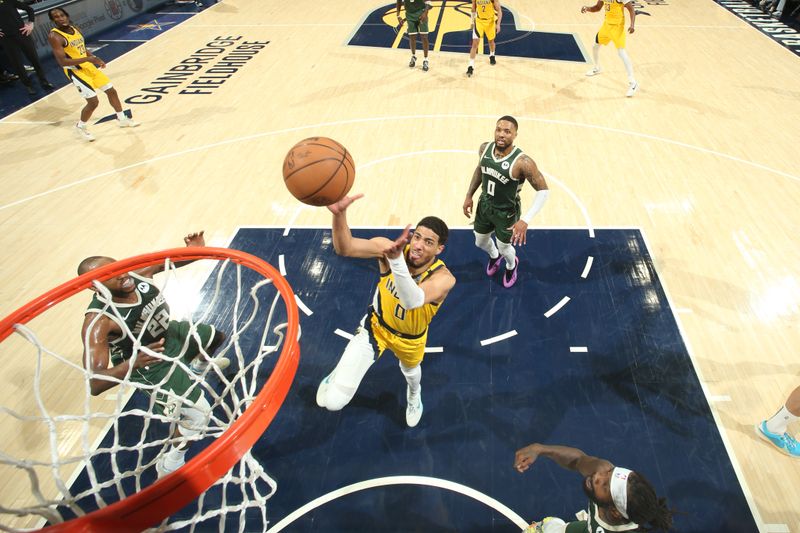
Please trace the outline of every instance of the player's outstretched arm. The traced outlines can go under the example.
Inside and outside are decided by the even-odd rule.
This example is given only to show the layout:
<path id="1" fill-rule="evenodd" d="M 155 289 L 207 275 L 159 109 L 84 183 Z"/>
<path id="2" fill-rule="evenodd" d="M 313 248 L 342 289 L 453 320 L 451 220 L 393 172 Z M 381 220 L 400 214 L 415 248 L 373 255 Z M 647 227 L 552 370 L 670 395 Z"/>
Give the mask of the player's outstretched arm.
<path id="1" fill-rule="evenodd" d="M 346 217 L 346 210 L 352 203 L 364 196 L 362 193 L 352 196 L 346 196 L 336 203 L 327 206 L 328 210 L 333 214 L 332 233 L 334 248 L 337 254 L 345 257 L 364 258 L 381 258 L 384 254 L 384 249 L 392 243 L 389 239 L 378 237 L 371 239 L 356 238 L 352 236 Z"/>
<path id="2" fill-rule="evenodd" d="M 185 236 L 183 240 L 187 247 L 205 247 L 204 230 L 200 231 L 191 233 Z M 139 275 L 146 278 L 151 278 L 156 274 L 164 271 L 164 263 L 159 263 L 159 264 L 136 270 L 135 272 Z M 194 260 L 178 261 L 174 263 L 175 267 L 179 268 L 194 262 Z"/>
<path id="3" fill-rule="evenodd" d="M 572 447 L 535 443 L 516 451 L 514 467 L 520 472 L 526 471 L 539 456 L 547 457 L 566 469 L 578 472 L 583 476 L 587 476 L 599 471 L 613 468 L 613 464 L 606 460 L 587 455 L 582 450 Z"/>
<path id="4" fill-rule="evenodd" d="M 602 9 L 603 4 L 603 0 L 598 0 L 594 6 L 582 6 L 581 9 L 581 13 L 592 12 L 596 12 Z"/>

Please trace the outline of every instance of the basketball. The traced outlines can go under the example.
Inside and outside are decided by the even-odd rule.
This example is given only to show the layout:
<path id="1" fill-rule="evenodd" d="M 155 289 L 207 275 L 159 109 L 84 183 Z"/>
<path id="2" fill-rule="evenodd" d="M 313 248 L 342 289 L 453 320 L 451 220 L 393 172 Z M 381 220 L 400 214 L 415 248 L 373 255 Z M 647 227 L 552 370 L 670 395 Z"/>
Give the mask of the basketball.
<path id="1" fill-rule="evenodd" d="M 337 202 L 347 194 L 353 185 L 355 174 L 354 162 L 348 150 L 335 140 L 325 137 L 311 137 L 298 142 L 289 150 L 284 160 L 283 167 L 284 182 L 290 193 L 301 202 L 314 206 L 326 206 Z"/>

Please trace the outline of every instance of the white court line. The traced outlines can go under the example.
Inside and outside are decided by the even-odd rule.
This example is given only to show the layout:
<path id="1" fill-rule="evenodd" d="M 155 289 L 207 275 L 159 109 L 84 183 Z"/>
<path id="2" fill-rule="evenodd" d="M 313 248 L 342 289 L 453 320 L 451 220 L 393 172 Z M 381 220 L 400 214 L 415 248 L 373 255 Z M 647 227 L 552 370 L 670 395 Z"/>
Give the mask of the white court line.
<path id="1" fill-rule="evenodd" d="M 337 335 L 344 338 L 349 340 L 353 338 L 355 336 L 352 334 L 337 328 L 334 332 Z"/>
<path id="2" fill-rule="evenodd" d="M 296 302 L 298 306 L 303 312 L 306 316 L 311 316 L 313 313 L 304 303 L 299 297 L 296 293 L 294 296 Z"/>
<path id="3" fill-rule="evenodd" d="M 280 254 L 278 259 L 279 265 L 279 271 L 281 275 L 285 277 L 286 275 L 285 261 L 284 254 Z"/>
<path id="4" fill-rule="evenodd" d="M 497 336 L 486 339 L 480 341 L 481 346 L 485 346 L 491 344 L 499 342 L 517 335 L 518 334 L 516 330 L 512 330 L 508 332 Z"/>
<path id="5" fill-rule="evenodd" d="M 267 533 L 278 533 L 295 521 L 309 512 L 335 499 L 363 490 L 380 487 L 396 485 L 418 485 L 441 488 L 462 494 L 480 502 L 502 514 L 523 531 L 529 525 L 523 518 L 499 501 L 476 490 L 461 484 L 438 478 L 419 476 L 393 476 L 373 479 L 355 483 L 335 490 L 311 501 L 291 513 L 267 530 Z"/>
<path id="6" fill-rule="evenodd" d="M 588 353 L 588 347 L 582 346 L 571 346 L 570 348 L 570 352 L 573 353 Z"/>
<path id="7" fill-rule="evenodd" d="M 357 167 L 357 171 L 362 171 L 370 167 L 392 160 L 423 155 L 427 155 L 439 153 L 460 153 L 474 155 L 474 151 L 470 150 L 456 149 L 434 149 L 432 150 L 426 150 L 396 154 L 372 161 Z M 586 208 L 575 193 L 569 189 L 565 183 L 548 173 L 542 172 L 550 181 L 559 185 L 572 199 L 578 207 L 583 215 L 588 229 L 590 238 L 594 238 L 595 234 L 590 217 Z"/>
<path id="8" fill-rule="evenodd" d="M 2 210 L 63 190 L 107 176 L 131 169 L 197 152 L 204 152 L 214 148 L 281 134 L 333 126 L 373 122 L 387 123 L 393 121 L 407 120 L 416 122 L 428 120 L 443 119 L 487 119 L 496 120 L 495 115 L 467 115 L 463 114 L 453 115 L 436 114 L 429 115 L 383 116 L 329 122 L 270 131 L 226 140 L 159 156 L 97 174 L 14 201 L 0 206 Z M 549 124 L 564 125 L 610 132 L 657 141 L 690 149 L 741 163 L 800 182 L 800 177 L 770 168 L 763 165 L 708 149 L 652 135 L 596 125 L 551 119 L 543 119 L 528 117 L 518 117 L 518 120 L 539 122 Z M 146 46 L 157 39 L 153 38 L 142 46 Z M 13 114 L 16 114 L 30 106 L 27 106 Z M 0 120 L 1 126 L 6 121 Z M 50 93 L 46 98 L 55 93 Z"/>
<path id="9" fill-rule="evenodd" d="M 693 310 L 689 308 L 675 308 L 674 311 L 677 314 L 692 314 Z"/>
<path id="10" fill-rule="evenodd" d="M 424 353 L 443 353 L 444 349 L 444 347 L 429 347 L 425 346 Z"/>
<path id="11" fill-rule="evenodd" d="M 561 299 L 561 301 L 554 306 L 543 315 L 547 318 L 551 318 L 550 317 L 557 312 L 565 305 L 570 301 L 570 297 L 566 296 Z"/>
<path id="12" fill-rule="evenodd" d="M 583 271 L 581 275 L 581 278 L 587 278 L 589 272 L 593 264 L 593 256 L 589 256 L 588 255 L 586 264 Z"/>
<path id="13" fill-rule="evenodd" d="M 741 488 L 753 517 L 759 526 L 765 525 L 742 470 L 724 426 L 721 422 L 716 410 L 713 406 L 710 410 Z M 699 365 L 694 355 L 687 335 L 684 333 L 682 323 L 676 314 L 675 319 L 682 341 L 683 341 L 704 395 L 708 399 L 712 397 L 707 388 Z M 671 308 L 675 310 L 665 280 L 657 271 L 655 264 L 653 266 L 660 281 L 666 298 Z M 647 249 L 652 251 L 644 230 L 640 228 L 640 233 Z"/>
<path id="14" fill-rule="evenodd" d="M 97 42 L 109 43 L 120 42 L 137 42 L 142 43 L 147 42 L 150 40 L 148 39 L 143 40 L 125 39 L 116 39 L 112 40 L 98 40 Z"/>
<path id="15" fill-rule="evenodd" d="M 728 395 L 713 395 L 708 397 L 709 402 L 728 402 L 732 401 L 731 397 Z"/>
<path id="16" fill-rule="evenodd" d="M 283 233 L 283 237 L 288 236 L 291 229 L 299 215 L 302 210 L 304 209 L 302 205 L 298 205 L 295 210 L 290 219 Z"/>

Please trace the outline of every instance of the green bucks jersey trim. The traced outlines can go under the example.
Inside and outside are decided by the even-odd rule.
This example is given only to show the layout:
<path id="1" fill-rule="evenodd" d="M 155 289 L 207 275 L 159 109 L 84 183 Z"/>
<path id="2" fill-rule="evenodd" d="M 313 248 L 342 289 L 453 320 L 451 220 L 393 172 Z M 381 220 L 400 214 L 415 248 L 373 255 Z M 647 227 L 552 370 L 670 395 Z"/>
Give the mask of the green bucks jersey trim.
<path id="1" fill-rule="evenodd" d="M 602 533 L 610 531 L 637 531 L 640 526 L 634 522 L 629 522 L 625 524 L 615 525 L 608 524 L 599 517 L 599 510 L 596 504 L 590 501 L 589 504 L 589 515 L 587 525 L 589 533 Z"/>
<path id="2" fill-rule="evenodd" d="M 516 147 L 505 156 L 499 159 L 494 157 L 495 142 L 489 142 L 484 151 L 479 162 L 481 172 L 482 188 L 481 199 L 488 200 L 494 208 L 504 210 L 514 210 L 519 202 L 519 194 L 525 180 L 518 180 L 513 177 L 513 172 L 515 164 L 523 152 L 520 148 Z"/>

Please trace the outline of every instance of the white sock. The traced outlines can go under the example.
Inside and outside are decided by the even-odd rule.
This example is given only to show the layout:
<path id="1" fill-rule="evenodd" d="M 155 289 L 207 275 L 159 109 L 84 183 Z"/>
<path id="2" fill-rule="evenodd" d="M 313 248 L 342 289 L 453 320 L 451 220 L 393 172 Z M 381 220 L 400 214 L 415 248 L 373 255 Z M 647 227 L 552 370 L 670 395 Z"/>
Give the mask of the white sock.
<path id="1" fill-rule="evenodd" d="M 166 470 L 172 471 L 176 470 L 181 467 L 185 463 L 185 459 L 186 449 L 181 450 L 173 446 L 165 455 L 164 466 Z"/>
<path id="2" fill-rule="evenodd" d="M 123 111 L 115 113 L 118 120 L 123 120 L 126 118 L 127 118 L 124 113 L 124 111 Z"/>
<path id="3" fill-rule="evenodd" d="M 474 59 L 470 59 L 469 64 L 469 66 L 474 67 L 475 60 Z"/>
<path id="4" fill-rule="evenodd" d="M 500 253 L 492 239 L 490 234 L 481 234 L 474 231 L 476 246 L 484 251 L 488 254 L 491 259 L 496 259 Z"/>
<path id="5" fill-rule="evenodd" d="M 79 120 L 77 123 L 77 127 L 81 128 L 85 128 L 87 124 L 86 122 Z"/>
<path id="6" fill-rule="evenodd" d="M 417 365 L 414 367 L 407 367 L 401 361 L 399 365 L 404 376 L 411 391 L 412 395 L 418 394 L 420 390 L 421 376 L 421 365 Z"/>
<path id="7" fill-rule="evenodd" d="M 766 425 L 769 432 L 780 435 L 786 432 L 788 424 L 798 419 L 799 417 L 792 414 L 784 405 L 777 413 L 767 420 Z"/>
<path id="8" fill-rule="evenodd" d="M 592 54 L 595 68 L 599 69 L 600 68 L 599 61 L 599 57 L 600 45 L 596 43 L 593 45 Z"/>
<path id="9" fill-rule="evenodd" d="M 498 246 L 500 254 L 503 256 L 506 262 L 506 268 L 510 270 L 514 269 L 516 265 L 516 251 L 514 246 L 510 244 L 504 243 L 498 240 L 497 246 Z"/>
<path id="10" fill-rule="evenodd" d="M 624 64 L 627 72 L 629 81 L 631 84 L 635 84 L 636 82 L 633 71 L 632 63 L 625 49 L 623 48 L 618 50 L 618 53 Z"/>

